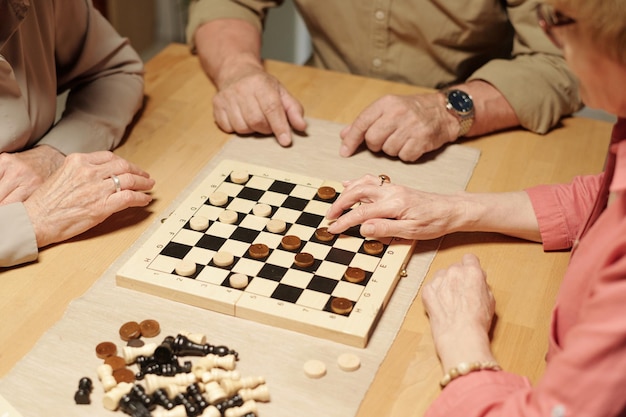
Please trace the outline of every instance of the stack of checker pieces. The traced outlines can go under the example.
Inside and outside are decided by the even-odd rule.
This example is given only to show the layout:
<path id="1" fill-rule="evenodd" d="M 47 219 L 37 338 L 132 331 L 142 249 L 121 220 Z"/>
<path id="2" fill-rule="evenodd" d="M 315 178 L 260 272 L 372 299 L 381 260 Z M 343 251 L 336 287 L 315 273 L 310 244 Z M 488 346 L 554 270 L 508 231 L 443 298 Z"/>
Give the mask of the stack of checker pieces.
<path id="1" fill-rule="evenodd" d="M 237 161 L 224 160 L 196 187 L 121 268 L 116 277 L 119 285 L 215 311 L 359 347 L 365 346 L 405 267 L 415 242 L 397 238 L 370 240 L 363 238 L 356 227 L 339 235 L 329 234 L 325 229 L 328 223 L 324 216 L 330 206 L 342 190 L 342 184 Z"/>

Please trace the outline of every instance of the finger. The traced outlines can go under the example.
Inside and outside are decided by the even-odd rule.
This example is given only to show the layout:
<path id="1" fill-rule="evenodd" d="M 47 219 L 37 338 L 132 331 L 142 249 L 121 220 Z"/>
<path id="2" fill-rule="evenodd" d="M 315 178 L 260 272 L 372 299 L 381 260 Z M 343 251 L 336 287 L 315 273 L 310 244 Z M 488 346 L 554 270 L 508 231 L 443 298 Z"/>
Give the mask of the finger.
<path id="1" fill-rule="evenodd" d="M 291 126 L 296 130 L 300 132 L 304 132 L 307 127 L 307 123 L 304 117 L 304 109 L 300 102 L 295 99 L 295 98 L 285 91 L 281 93 L 281 96 L 288 120 Z"/>
<path id="2" fill-rule="evenodd" d="M 394 237 L 412 239 L 413 237 L 409 232 L 409 230 L 404 221 L 392 219 L 375 218 L 375 219 L 368 220 L 361 225 L 360 230 L 361 236 L 373 238 Z"/>
<path id="3" fill-rule="evenodd" d="M 381 117 L 373 122 L 373 123 L 365 133 L 365 141 L 369 150 L 375 153 L 382 151 L 391 156 L 397 156 L 399 148 L 398 144 L 395 141 L 388 143 L 390 139 L 396 131 L 396 122 L 387 120 Z"/>
<path id="4" fill-rule="evenodd" d="M 103 178 L 109 178 L 113 175 L 122 176 L 120 175 L 129 174 L 148 178 L 151 176 L 149 174 L 137 165 L 117 155 L 113 155 L 113 157 L 111 161 L 104 164 L 100 167 L 100 170 L 103 174 Z"/>
<path id="5" fill-rule="evenodd" d="M 329 227 L 328 231 L 331 233 L 340 233 L 351 227 L 364 223 L 369 220 L 386 218 L 390 216 L 389 208 L 386 207 L 386 204 L 379 204 L 375 202 L 371 203 L 361 204 L 337 218 Z M 364 195 L 368 195 L 367 199 L 374 201 L 381 201 L 384 199 L 377 195 L 379 191 L 382 187 L 376 186 L 370 187 L 365 191 L 362 190 L 367 187 L 360 188 L 358 194 Z M 362 201 L 366 198 L 358 195 L 354 198 L 358 201 Z"/>
<path id="6" fill-rule="evenodd" d="M 113 214 L 131 207 L 146 207 L 152 200 L 152 196 L 146 193 L 128 190 L 126 190 L 112 194 L 107 198 L 105 207 L 100 215 L 100 221 L 102 221 Z"/>
<path id="7" fill-rule="evenodd" d="M 235 132 L 230 122 L 227 114 L 225 110 L 214 105 L 214 112 L 213 110 L 214 119 L 218 127 L 226 133 L 230 133 Z"/>
<path id="8" fill-rule="evenodd" d="M 275 136 L 281 146 L 288 146 L 292 143 L 291 128 L 287 118 L 286 110 L 282 101 L 278 95 L 273 95 L 270 97 L 257 97 L 263 114 L 266 120 L 270 130 Z"/>
<path id="9" fill-rule="evenodd" d="M 347 157 L 352 155 L 365 139 L 365 135 L 370 127 L 381 115 L 381 113 L 376 106 L 370 106 L 363 111 L 347 129 L 346 133 L 341 135 L 343 141 L 339 152 L 341 157 Z"/>
<path id="10" fill-rule="evenodd" d="M 154 179 L 140 175 L 128 173 L 127 174 L 123 174 L 116 176 L 119 180 L 121 190 L 142 191 L 147 191 L 152 189 L 155 183 Z"/>
<path id="11" fill-rule="evenodd" d="M 362 201 L 371 201 L 368 199 L 364 200 L 359 187 L 366 186 L 376 186 L 380 185 L 380 178 L 370 174 L 368 174 L 358 179 L 344 182 L 344 189 L 335 202 L 330 207 L 326 214 L 327 219 L 333 220 L 340 216 L 347 209 Z"/>
<path id="12" fill-rule="evenodd" d="M 462 258 L 462 264 L 465 266 L 473 266 L 479 268 L 481 268 L 480 260 L 473 254 L 467 253 L 469 254 L 464 254 Z"/>

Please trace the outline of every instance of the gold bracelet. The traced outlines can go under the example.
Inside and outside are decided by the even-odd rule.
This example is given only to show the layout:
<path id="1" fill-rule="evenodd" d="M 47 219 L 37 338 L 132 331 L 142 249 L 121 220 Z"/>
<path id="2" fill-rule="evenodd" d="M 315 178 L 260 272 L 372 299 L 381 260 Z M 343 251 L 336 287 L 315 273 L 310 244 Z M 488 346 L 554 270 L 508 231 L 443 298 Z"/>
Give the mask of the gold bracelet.
<path id="1" fill-rule="evenodd" d="M 483 370 L 487 370 L 498 371 L 502 369 L 497 362 L 493 361 L 480 362 L 476 361 L 471 363 L 465 362 L 460 363 L 455 367 L 450 369 L 443 377 L 440 381 L 441 388 L 443 388 L 449 384 L 453 380 L 461 376 L 466 375 L 472 372 Z"/>

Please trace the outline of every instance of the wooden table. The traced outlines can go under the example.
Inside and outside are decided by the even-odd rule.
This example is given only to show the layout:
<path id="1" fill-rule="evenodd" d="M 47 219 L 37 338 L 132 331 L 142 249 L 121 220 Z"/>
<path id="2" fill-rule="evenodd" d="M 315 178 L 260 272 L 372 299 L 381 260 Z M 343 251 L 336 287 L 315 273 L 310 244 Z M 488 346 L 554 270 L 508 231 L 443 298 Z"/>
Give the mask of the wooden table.
<path id="1" fill-rule="evenodd" d="M 68 242 L 43 250 L 37 263 L 0 271 L 0 378 L 31 349 L 40 336 L 61 317 L 69 302 L 87 290 L 103 273 L 144 231 L 227 141 L 229 136 L 218 129 L 213 121 L 211 98 L 216 90 L 203 73 L 197 60 L 184 45 L 171 45 L 146 64 L 146 101 L 144 110 L 125 143 L 115 152 L 148 170 L 157 182 L 154 192 L 155 202 L 147 209 L 132 209 L 116 215 L 94 229 Z M 459 260 L 465 252 L 479 255 L 497 300 L 497 322 L 493 336 L 493 349 L 503 368 L 537 381 L 543 374 L 550 312 L 569 257 L 568 253 L 544 253 L 540 245 L 492 234 L 456 234 L 445 237 L 431 268 L 433 272 Z M 600 172 L 602 167 L 611 127 L 609 123 L 581 118 L 568 118 L 560 127 L 544 137 L 516 130 L 467 141 L 467 145 L 481 149 L 481 156 L 467 190 L 492 192 L 515 190 L 541 183 L 566 182 L 576 175 Z M 418 295 L 359 410 L 358 416 L 420 416 L 439 392 L 438 381 L 442 374 L 435 352 L 421 301 Z M 267 67 L 304 105 L 307 116 L 344 123 L 350 123 L 366 105 L 385 94 L 411 94 L 425 90 L 410 86 L 269 61 Z"/>

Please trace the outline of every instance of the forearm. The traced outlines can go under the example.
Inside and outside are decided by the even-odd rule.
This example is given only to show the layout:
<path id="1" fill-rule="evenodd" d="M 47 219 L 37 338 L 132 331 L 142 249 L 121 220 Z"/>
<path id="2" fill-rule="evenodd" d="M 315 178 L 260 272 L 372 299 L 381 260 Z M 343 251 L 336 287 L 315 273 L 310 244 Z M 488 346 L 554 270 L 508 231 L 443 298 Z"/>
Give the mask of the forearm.
<path id="1" fill-rule="evenodd" d="M 456 209 L 458 221 L 455 231 L 470 232 L 494 232 L 537 242 L 541 242 L 539 227 L 532 204 L 526 192 L 492 193 L 467 193 L 463 192 L 457 195 L 460 199 Z"/>
<path id="2" fill-rule="evenodd" d="M 198 55 L 203 69 L 212 80 L 218 89 L 222 88 L 239 73 L 249 71 L 249 69 L 263 70 L 260 54 L 261 48 L 261 34 L 252 24 L 240 19 L 219 19 L 205 23 L 196 30 L 194 39 Z"/>
<path id="3" fill-rule="evenodd" d="M 473 99 L 475 111 L 475 118 L 471 128 L 466 136 L 470 137 L 474 137 L 501 130 L 518 126 L 520 122 L 513 108 L 500 91 L 487 82 L 480 80 L 474 80 L 454 87 L 467 92 Z"/>

